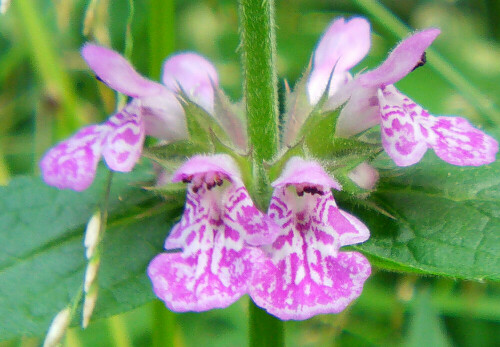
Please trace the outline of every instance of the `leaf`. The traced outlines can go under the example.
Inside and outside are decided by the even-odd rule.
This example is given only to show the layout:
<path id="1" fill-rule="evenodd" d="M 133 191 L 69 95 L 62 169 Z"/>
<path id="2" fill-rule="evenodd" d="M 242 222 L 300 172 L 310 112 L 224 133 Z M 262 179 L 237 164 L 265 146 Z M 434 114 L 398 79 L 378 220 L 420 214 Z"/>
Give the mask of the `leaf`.
<path id="1" fill-rule="evenodd" d="M 359 209 L 354 213 L 367 224 L 371 231 L 371 237 L 366 243 L 353 247 L 368 255 L 374 263 L 385 269 L 439 275 L 478 281 L 490 280 L 495 281 L 500 280 L 500 217 L 500 162 L 480 167 L 458 167 L 447 164 L 438 159 L 434 154 L 428 153 L 423 161 L 413 167 L 393 169 L 387 172 L 381 171 L 382 175 L 377 191 L 370 196 L 370 200 L 397 218 L 393 219 L 371 210 Z"/>
<path id="2" fill-rule="evenodd" d="M 232 104 L 229 99 L 219 87 L 214 86 L 214 117 L 218 120 L 225 131 L 231 139 L 234 145 L 241 150 L 246 151 L 248 147 L 247 128 L 244 107 L 244 103 L 236 104 Z"/>
<path id="3" fill-rule="evenodd" d="M 143 155 L 148 158 L 153 160 L 164 167 L 173 168 L 177 167 L 189 157 L 195 154 L 204 153 L 206 152 L 206 146 L 202 146 L 201 144 L 192 142 L 188 140 L 182 140 L 175 142 L 144 148 Z"/>
<path id="4" fill-rule="evenodd" d="M 450 342 L 443 324 L 437 312 L 432 306 L 430 293 L 427 291 L 422 291 L 417 294 L 413 309 L 413 314 L 410 321 L 410 326 L 404 345 L 408 347 L 432 346 L 439 347 L 446 347 L 451 346 Z"/>
<path id="5" fill-rule="evenodd" d="M 213 131 L 221 140 L 228 140 L 227 135 L 216 119 L 214 118 L 202 108 L 193 102 L 181 91 L 181 99 L 186 116 L 187 126 L 191 141 L 192 141 L 206 147 L 209 151 L 210 137 L 210 131 Z"/>
<path id="6" fill-rule="evenodd" d="M 294 87 L 294 91 L 290 93 L 289 90 L 288 84 L 286 84 L 287 90 L 285 105 L 286 110 L 283 117 L 284 123 L 284 137 L 283 135 L 284 144 L 289 146 L 294 144 L 299 137 L 298 134 L 300 130 L 315 107 L 310 104 L 307 93 L 307 83 L 311 69 L 310 63 L 309 65 L 303 73 L 301 77 L 296 83 Z"/>
<path id="7" fill-rule="evenodd" d="M 104 193 L 106 176 L 102 166 L 94 183 L 89 189 L 81 193 L 66 190 L 62 191 L 45 185 L 39 178 L 14 178 L 9 186 L 0 188 L 0 223 L 2 227 L 0 234 L 2 249 L 0 254 L 0 340 L 6 340 L 22 335 L 41 335 L 45 333 L 53 317 L 75 297 L 81 287 L 86 264 L 83 245 L 83 231 L 88 220 L 102 199 Z M 148 261 L 161 249 L 175 213 L 160 214 L 161 210 L 151 208 L 159 203 L 158 199 L 152 199 L 150 194 L 132 185 L 133 182 L 144 181 L 152 177 L 150 166 L 142 165 L 129 174 L 115 173 L 109 200 L 109 225 L 105 235 L 103 254 L 99 278 L 100 292 L 94 319 L 130 309 L 146 302 L 153 297 L 145 272 Z M 150 211 L 157 211 L 155 217 Z"/>

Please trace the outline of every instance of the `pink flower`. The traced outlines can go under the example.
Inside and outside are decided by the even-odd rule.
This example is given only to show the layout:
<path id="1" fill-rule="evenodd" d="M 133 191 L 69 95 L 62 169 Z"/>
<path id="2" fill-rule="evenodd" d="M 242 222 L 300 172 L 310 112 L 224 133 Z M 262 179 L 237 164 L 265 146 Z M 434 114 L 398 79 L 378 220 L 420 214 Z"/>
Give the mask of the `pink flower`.
<path id="1" fill-rule="evenodd" d="M 181 249 L 181 252 L 160 254 L 151 261 L 148 271 L 155 293 L 173 311 L 199 311 L 227 307 L 247 292 L 253 265 L 265 256 L 262 251 L 254 246 L 272 243 L 277 236 L 279 229 L 272 220 L 255 207 L 241 179 L 239 171 L 231 157 L 223 154 L 208 156 L 195 156 L 188 160 L 173 176 L 173 182 L 182 181 L 188 183 L 185 209 L 181 220 L 172 230 L 165 243 L 165 250 Z"/>
<path id="2" fill-rule="evenodd" d="M 202 57 L 192 53 L 179 54 L 165 61 L 163 78 L 165 85 L 151 81 L 139 75 L 129 63 L 119 54 L 107 48 L 87 43 L 82 50 L 82 55 L 91 68 L 102 81 L 115 90 L 133 98 L 126 106 L 103 123 L 83 128 L 70 138 L 60 143 L 46 153 L 40 164 L 43 177 L 46 183 L 62 189 L 66 188 L 81 191 L 89 187 L 93 180 L 101 154 L 111 170 L 123 172 L 131 171 L 141 154 L 145 136 L 150 135 L 168 141 L 173 141 L 188 138 L 184 112 L 175 94 L 178 90 L 179 86 L 189 92 L 194 101 L 209 109 L 213 109 L 213 92 L 212 83 L 217 83 L 217 75 L 212 65 Z M 189 66 L 195 66 L 194 70 L 189 70 Z"/>
<path id="3" fill-rule="evenodd" d="M 166 60 L 163 66 L 162 82 L 172 91 L 177 92 L 181 89 L 195 102 L 197 103 L 209 113 L 214 115 L 214 86 L 218 87 L 218 74 L 213 64 L 203 57 L 195 53 L 187 52 L 173 55 Z"/>
<path id="4" fill-rule="evenodd" d="M 433 148 L 440 158 L 454 165 L 483 165 L 493 162 L 498 148 L 497 141 L 473 127 L 465 119 L 457 117 L 434 117 L 413 101 L 398 91 L 393 85 L 419 66 L 424 63 L 426 49 L 441 32 L 437 29 L 429 29 L 418 32 L 401 42 L 378 68 L 358 75 L 352 80 L 347 71 L 365 56 L 370 45 L 369 24 L 359 17 L 346 22 L 341 18 L 334 21 L 320 41 L 314 54 L 315 58 L 308 84 L 308 91 L 311 103 L 315 104 L 323 93 L 331 74 L 329 98 L 325 106 L 329 109 L 335 109 L 347 101 L 341 112 L 337 121 L 336 132 L 338 136 L 346 137 L 354 135 L 378 124 L 382 126 L 382 144 L 389 156 L 400 166 L 406 166 L 418 163 L 428 148 Z"/>
<path id="5" fill-rule="evenodd" d="M 249 293 L 256 304 L 264 308 L 271 314 L 285 320 L 291 319 L 300 320 L 322 313 L 337 313 L 345 309 L 348 304 L 360 295 L 365 281 L 371 273 L 370 264 L 364 256 L 356 252 L 339 252 L 340 247 L 366 241 L 369 237 L 369 232 L 365 225 L 355 217 L 338 208 L 331 192 L 331 188 L 340 189 L 339 183 L 328 176 L 318 163 L 295 157 L 288 162 L 282 175 L 272 184 L 275 188 L 267 214 L 281 227 L 280 235 L 273 244 L 265 248 L 272 259 L 262 259 L 255 265 Z"/>
<path id="6" fill-rule="evenodd" d="M 317 103 L 323 94 L 329 82 L 330 84 L 328 95 L 332 96 L 349 81 L 353 78 L 348 71 L 363 59 L 368 52 L 371 44 L 370 35 L 370 23 L 364 18 L 355 17 L 346 21 L 342 18 L 335 19 L 325 32 L 319 42 L 314 52 L 313 65 L 307 84 L 307 88 L 309 99 L 312 105 Z"/>

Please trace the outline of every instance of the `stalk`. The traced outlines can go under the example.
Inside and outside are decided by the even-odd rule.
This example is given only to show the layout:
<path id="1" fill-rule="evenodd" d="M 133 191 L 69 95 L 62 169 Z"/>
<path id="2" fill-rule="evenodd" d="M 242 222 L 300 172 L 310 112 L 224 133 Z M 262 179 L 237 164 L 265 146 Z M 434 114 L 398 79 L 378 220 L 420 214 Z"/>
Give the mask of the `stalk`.
<path id="1" fill-rule="evenodd" d="M 270 189 L 269 181 L 263 163 L 272 159 L 278 151 L 278 126 L 277 81 L 275 64 L 276 48 L 274 14 L 274 0 L 240 0 L 239 6 L 241 45 L 242 60 L 244 75 L 244 91 L 246 106 L 248 136 L 253 160 L 253 185 L 252 189 L 254 200 L 261 210 L 266 210 Z M 249 346 L 284 346 L 284 330 L 282 321 L 268 314 L 250 301 L 249 314 Z"/>

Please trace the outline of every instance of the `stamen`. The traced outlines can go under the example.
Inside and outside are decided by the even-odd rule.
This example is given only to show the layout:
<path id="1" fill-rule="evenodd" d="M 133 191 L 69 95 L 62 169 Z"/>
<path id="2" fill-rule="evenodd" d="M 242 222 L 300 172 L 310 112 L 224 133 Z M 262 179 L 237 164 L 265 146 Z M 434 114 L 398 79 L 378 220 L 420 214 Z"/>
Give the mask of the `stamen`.
<path id="1" fill-rule="evenodd" d="M 191 176 L 184 177 L 182 180 L 183 183 L 191 183 L 193 179 L 193 175 L 189 175 Z"/>
<path id="2" fill-rule="evenodd" d="M 420 60 L 412 70 L 413 71 L 419 67 L 423 66 L 423 64 L 424 66 L 427 60 L 426 59 L 426 54 L 425 50 L 420 59 Z"/>

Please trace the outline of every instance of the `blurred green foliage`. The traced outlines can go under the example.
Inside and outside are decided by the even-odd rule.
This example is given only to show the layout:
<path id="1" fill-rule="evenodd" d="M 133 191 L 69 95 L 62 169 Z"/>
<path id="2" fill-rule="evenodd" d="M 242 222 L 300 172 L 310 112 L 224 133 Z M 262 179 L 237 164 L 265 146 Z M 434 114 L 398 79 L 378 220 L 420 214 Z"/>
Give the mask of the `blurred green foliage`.
<path id="1" fill-rule="evenodd" d="M 115 95 L 94 78 L 79 55 L 79 50 L 84 42 L 95 41 L 123 52 L 130 0 L 97 0 L 93 20 L 83 35 L 86 11 L 91 0 L 13 0 L 11 8 L 0 19 L 0 155 L 0 184 L 8 182 L 10 177 L 23 174 L 37 175 L 39 157 L 57 141 L 66 137 L 82 125 L 102 121 L 114 110 Z M 368 281 L 362 296 L 346 311 L 338 315 L 318 316 L 306 322 L 286 322 L 287 345 L 292 346 L 452 345 L 463 346 L 494 346 L 500 344 L 500 286 L 382 272 L 376 272 Z M 135 11 L 132 26 L 134 42 L 131 60 L 139 72 L 159 78 L 158 59 L 174 50 L 196 50 L 214 62 L 220 74 L 220 83 L 235 101 L 242 96 L 240 63 L 238 51 L 238 14 L 235 0 L 178 1 L 164 8 L 165 21 L 152 20 L 151 8 L 157 1 L 134 1 Z M 492 104 L 500 104 L 498 84 L 500 80 L 500 2 L 495 0 L 438 0 L 382 1 L 393 13 L 411 28 L 440 27 L 443 32 L 432 46 Z M 328 23 L 336 16 L 362 15 L 369 19 L 373 27 L 373 44 L 369 55 L 354 71 L 375 67 L 399 39 L 387 27 L 356 1 L 290 0 L 277 2 L 278 69 L 281 95 L 284 90 L 283 78 L 293 85 L 309 62 L 313 48 Z M 247 342 L 247 297 L 229 308 L 202 313 L 175 314 L 164 331 L 172 331 L 177 346 L 242 346 Z M 477 126 L 485 125 L 490 133 L 499 134 L 500 120 L 480 110 L 436 71 L 428 66 L 417 70 L 398 84 L 402 90 L 435 114 L 457 114 L 471 119 Z M 153 303 L 125 314 L 95 322 L 85 331 L 74 327 L 66 337 L 65 346 L 146 346 L 151 344 L 158 303 Z M 40 343 L 36 338 L 23 338 L 13 341 L 0 343 L 0 346 L 31 346 Z M 166 46 L 155 49 L 151 42 L 161 42 Z"/>

